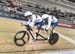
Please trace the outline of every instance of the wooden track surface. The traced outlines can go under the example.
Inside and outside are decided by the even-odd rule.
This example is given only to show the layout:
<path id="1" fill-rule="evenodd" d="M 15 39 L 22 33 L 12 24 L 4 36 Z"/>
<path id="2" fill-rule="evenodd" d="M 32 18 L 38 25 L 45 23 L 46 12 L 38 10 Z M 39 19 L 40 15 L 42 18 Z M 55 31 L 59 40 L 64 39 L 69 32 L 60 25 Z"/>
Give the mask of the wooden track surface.
<path id="1" fill-rule="evenodd" d="M 0 54 L 4 53 L 5 54 L 9 54 L 7 53 L 12 54 L 22 54 L 20 53 L 25 54 L 33 54 L 31 53 L 37 54 L 44 51 L 58 51 L 62 50 L 60 51 L 67 50 L 73 50 L 74 49 L 75 51 L 75 45 L 70 43 L 70 42 L 67 41 L 60 37 L 58 42 L 54 45 L 53 46 L 47 43 L 49 42 L 45 41 L 39 41 L 33 42 L 31 37 L 30 41 L 24 46 L 22 46 L 20 47 L 15 45 L 13 41 L 14 36 L 16 33 L 17 32 L 23 30 L 25 30 L 25 27 L 20 25 L 20 24 L 22 21 L 10 19 L 4 18 L 0 18 Z M 58 27 L 54 30 L 69 37 L 74 40 L 75 40 L 75 29 L 71 29 L 59 27 Z M 43 35 L 47 35 L 48 37 L 48 35 L 45 31 L 41 31 L 42 36 Z"/>

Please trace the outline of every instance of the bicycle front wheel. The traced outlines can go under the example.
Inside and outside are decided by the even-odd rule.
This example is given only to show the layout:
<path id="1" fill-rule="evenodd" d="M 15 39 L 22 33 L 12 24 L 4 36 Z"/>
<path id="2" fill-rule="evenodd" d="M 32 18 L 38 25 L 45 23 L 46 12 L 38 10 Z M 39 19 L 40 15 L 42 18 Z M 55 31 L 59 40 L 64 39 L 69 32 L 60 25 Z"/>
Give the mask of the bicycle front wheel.
<path id="1" fill-rule="evenodd" d="M 18 46 L 24 46 L 29 40 L 30 36 L 29 36 L 28 32 L 24 31 L 20 31 L 16 33 L 14 37 L 14 43 Z"/>

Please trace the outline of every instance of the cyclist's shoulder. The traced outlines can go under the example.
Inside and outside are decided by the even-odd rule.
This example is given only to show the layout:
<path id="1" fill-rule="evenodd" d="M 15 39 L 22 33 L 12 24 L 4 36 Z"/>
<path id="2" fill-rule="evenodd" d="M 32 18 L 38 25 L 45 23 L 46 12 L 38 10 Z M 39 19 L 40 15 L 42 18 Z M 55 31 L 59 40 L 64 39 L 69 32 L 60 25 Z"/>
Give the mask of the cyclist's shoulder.
<path id="1" fill-rule="evenodd" d="M 37 15 L 33 14 L 32 17 L 35 18 L 41 18 L 40 15 Z"/>
<path id="2" fill-rule="evenodd" d="M 53 15 L 49 15 L 49 18 L 57 18 Z"/>
<path id="3" fill-rule="evenodd" d="M 34 15 L 33 13 L 32 17 L 36 17 L 35 13 Z"/>
<path id="4" fill-rule="evenodd" d="M 32 16 L 36 16 L 34 13 Z"/>

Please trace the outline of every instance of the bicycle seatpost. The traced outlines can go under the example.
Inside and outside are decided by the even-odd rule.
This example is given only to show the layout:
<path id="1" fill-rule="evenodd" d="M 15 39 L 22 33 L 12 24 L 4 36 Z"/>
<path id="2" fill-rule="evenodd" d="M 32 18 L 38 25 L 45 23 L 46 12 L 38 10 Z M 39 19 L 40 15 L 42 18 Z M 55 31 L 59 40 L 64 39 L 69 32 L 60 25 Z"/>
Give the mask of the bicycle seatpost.
<path id="1" fill-rule="evenodd" d="M 38 29 L 38 34 L 40 31 L 40 29 Z"/>
<path id="2" fill-rule="evenodd" d="M 37 27 L 38 31 L 38 34 L 40 32 L 41 28 L 42 27 Z"/>

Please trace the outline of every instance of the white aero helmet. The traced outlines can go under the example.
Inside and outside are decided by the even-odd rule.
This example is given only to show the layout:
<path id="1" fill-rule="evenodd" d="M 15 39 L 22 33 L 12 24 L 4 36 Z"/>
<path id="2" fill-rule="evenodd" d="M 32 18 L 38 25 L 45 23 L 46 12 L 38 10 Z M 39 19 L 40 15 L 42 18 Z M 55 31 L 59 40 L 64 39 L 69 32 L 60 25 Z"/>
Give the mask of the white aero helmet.
<path id="1" fill-rule="evenodd" d="M 49 17 L 49 15 L 47 14 L 43 14 L 42 17 L 42 19 L 45 19 Z"/>
<path id="2" fill-rule="evenodd" d="M 32 12 L 30 11 L 28 11 L 24 13 L 24 16 L 28 16 L 32 15 Z"/>

